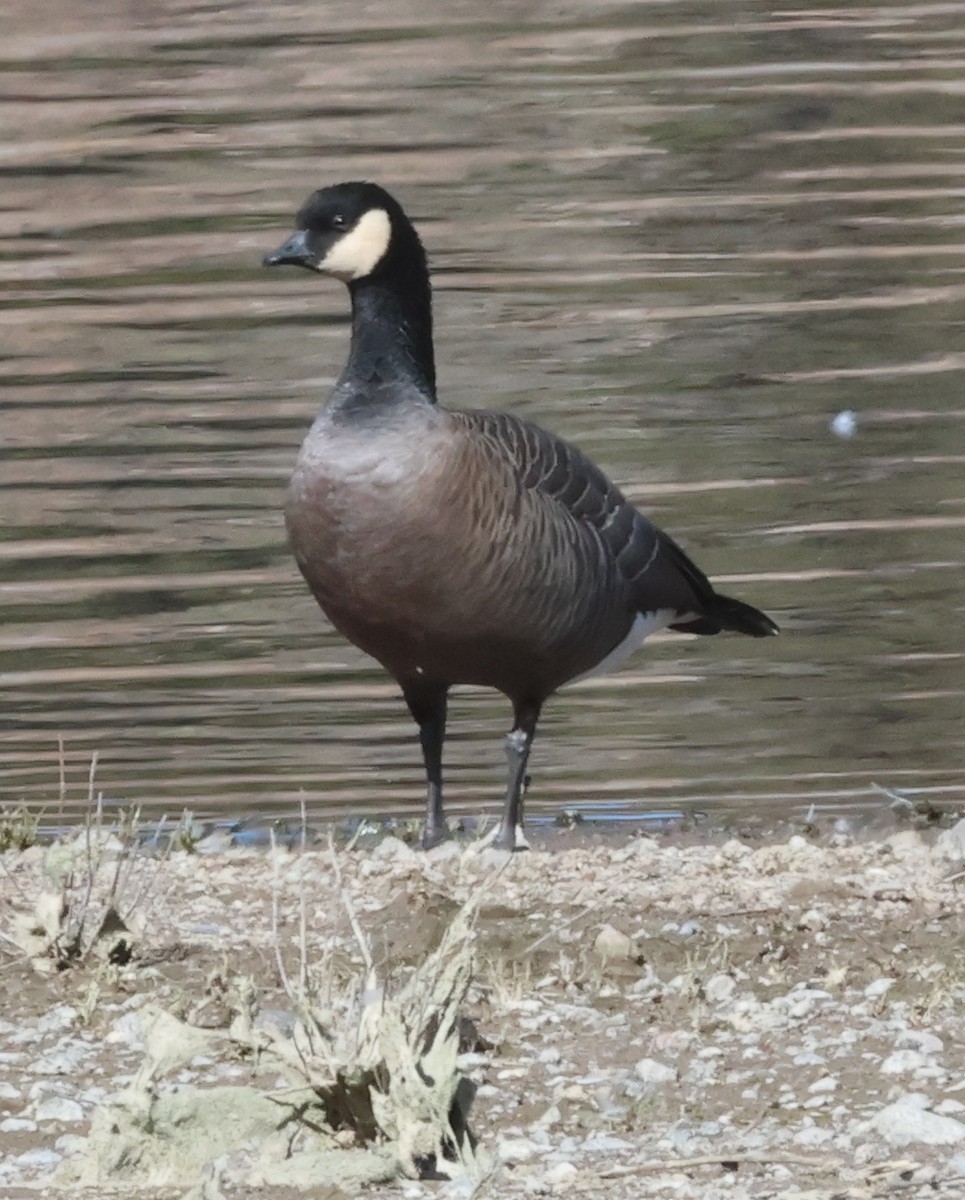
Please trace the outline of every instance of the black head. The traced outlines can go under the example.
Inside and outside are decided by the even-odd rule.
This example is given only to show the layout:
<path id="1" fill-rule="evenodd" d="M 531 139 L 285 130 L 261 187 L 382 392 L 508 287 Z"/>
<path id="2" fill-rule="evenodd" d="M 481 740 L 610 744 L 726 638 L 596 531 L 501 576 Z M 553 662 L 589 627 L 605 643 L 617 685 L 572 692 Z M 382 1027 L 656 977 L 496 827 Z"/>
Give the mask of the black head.
<path id="1" fill-rule="evenodd" d="M 366 278 L 378 272 L 399 251 L 411 252 L 413 245 L 422 251 L 415 232 L 397 201 L 378 185 L 366 182 L 345 182 L 311 193 L 296 217 L 296 232 L 280 247 L 263 259 L 266 266 L 293 264 L 330 275 L 349 283 Z"/>

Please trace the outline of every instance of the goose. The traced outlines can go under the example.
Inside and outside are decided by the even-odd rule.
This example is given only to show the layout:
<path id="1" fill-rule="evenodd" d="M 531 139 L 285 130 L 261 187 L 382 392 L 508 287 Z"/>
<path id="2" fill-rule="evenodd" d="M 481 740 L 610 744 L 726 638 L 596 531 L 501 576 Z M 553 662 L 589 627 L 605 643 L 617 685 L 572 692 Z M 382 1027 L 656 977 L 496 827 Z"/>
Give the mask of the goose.
<path id="1" fill-rule="evenodd" d="M 513 707 L 513 725 L 505 740 L 508 775 L 502 817 L 490 844 L 510 851 L 524 848 L 523 797 L 528 759 L 542 708 L 562 684 L 618 666 L 650 633 L 664 628 L 708 636 L 727 630 L 759 638 L 778 633 L 777 624 L 751 605 L 719 593 L 673 539 L 652 524 L 579 449 L 540 426 L 506 411 L 459 411 L 437 401 L 429 270 L 420 236 L 396 199 L 374 182 L 344 182 L 313 192 L 298 211 L 295 230 L 263 264 L 300 266 L 346 283 L 352 304 L 351 343 L 346 366 L 301 446 L 287 495 L 285 521 L 296 563 L 325 616 L 343 636 L 381 663 L 397 682 L 419 733 L 427 783 L 422 846 L 428 850 L 449 836 L 444 812 L 442 762 L 449 689 L 464 683 L 503 692 Z"/>

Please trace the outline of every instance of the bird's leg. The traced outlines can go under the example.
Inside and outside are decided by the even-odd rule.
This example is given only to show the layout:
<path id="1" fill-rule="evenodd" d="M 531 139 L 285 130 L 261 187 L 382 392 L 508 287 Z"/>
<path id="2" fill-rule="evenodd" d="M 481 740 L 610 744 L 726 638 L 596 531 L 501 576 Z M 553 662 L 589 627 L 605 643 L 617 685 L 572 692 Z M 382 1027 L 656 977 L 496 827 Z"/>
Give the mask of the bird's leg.
<path id="1" fill-rule="evenodd" d="M 429 849 L 445 840 L 449 835 L 443 809 L 442 780 L 442 755 L 447 713 L 447 688 L 428 686 L 421 679 L 416 683 L 403 685 L 404 696 L 411 713 L 418 726 L 427 780 L 426 815 L 420 842 L 424 849 Z"/>
<path id="2" fill-rule="evenodd" d="M 508 768 L 507 789 L 504 810 L 500 825 L 491 844 L 510 851 L 528 848 L 522 829 L 524 788 L 526 779 L 526 768 L 541 709 L 540 702 L 528 701 L 514 704 L 514 724 L 505 741 Z"/>

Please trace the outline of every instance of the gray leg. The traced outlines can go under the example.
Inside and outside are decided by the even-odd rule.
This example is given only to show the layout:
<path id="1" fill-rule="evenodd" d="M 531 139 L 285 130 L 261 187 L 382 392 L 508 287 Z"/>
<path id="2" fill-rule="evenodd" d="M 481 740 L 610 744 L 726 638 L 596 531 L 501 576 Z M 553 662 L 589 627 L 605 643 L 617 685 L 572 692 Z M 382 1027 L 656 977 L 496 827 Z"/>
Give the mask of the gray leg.
<path id="1" fill-rule="evenodd" d="M 526 780 L 526 768 L 541 709 L 540 702 L 524 702 L 514 704 L 515 715 L 514 726 L 505 741 L 508 769 L 506 800 L 501 822 L 491 845 L 511 851 L 529 848 L 520 840 L 522 833 L 523 807 L 523 796 Z"/>
<path id="2" fill-rule="evenodd" d="M 418 726 L 427 779 L 426 814 L 421 840 L 422 848 L 428 849 L 444 841 L 449 835 L 443 809 L 442 782 L 442 755 L 447 713 L 447 690 L 443 687 L 429 687 L 420 680 L 418 684 L 403 685 L 403 692 L 410 711 Z"/>

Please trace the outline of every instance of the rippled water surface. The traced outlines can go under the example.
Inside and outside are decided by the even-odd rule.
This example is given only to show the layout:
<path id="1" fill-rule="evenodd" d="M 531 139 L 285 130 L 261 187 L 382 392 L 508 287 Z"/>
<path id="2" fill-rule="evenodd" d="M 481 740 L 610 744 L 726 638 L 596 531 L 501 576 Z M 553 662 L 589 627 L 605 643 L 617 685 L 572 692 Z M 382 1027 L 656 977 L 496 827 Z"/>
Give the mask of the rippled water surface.
<path id="1" fill-rule="evenodd" d="M 441 393 L 450 405 L 509 407 L 580 442 L 722 585 L 774 615 L 785 631 L 780 640 L 656 638 L 617 674 L 569 688 L 548 706 L 534 756 L 530 812 L 601 803 L 635 811 L 697 808 L 775 814 L 876 804 L 873 782 L 956 804 L 965 794 L 962 564 L 965 522 L 965 3 L 789 7 L 760 3 L 415 3 L 77 3 L 10 8 L 0 49 L 0 334 L 0 799 L 78 811 L 95 751 L 98 787 L 109 799 L 224 816 L 292 814 L 303 795 L 313 816 L 417 812 L 423 780 L 414 732 L 391 680 L 325 626 L 289 558 L 279 509 L 297 445 L 343 363 L 348 297 L 335 282 L 259 268 L 309 189 L 338 179 L 372 177 L 396 192 L 419 222 L 434 266 Z M 453 811 L 495 811 L 502 787 L 506 701 L 468 689 L 454 699 L 447 760 Z M 844 409 L 856 413 L 854 436 L 836 437 L 828 425 Z"/>

